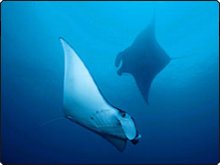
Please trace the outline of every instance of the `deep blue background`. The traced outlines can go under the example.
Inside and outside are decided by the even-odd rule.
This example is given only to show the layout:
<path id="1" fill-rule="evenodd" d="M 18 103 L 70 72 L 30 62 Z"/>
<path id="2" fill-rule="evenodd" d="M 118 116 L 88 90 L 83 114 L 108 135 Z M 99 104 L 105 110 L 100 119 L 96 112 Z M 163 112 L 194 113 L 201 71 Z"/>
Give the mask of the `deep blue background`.
<path id="1" fill-rule="evenodd" d="M 8 163 L 154 163 L 218 163 L 218 139 L 219 81 L 218 70 L 219 66 L 218 29 L 218 2 L 2 2 L 2 59 L 1 67 L 2 85 L 1 89 L 2 99 L 2 136 L 3 144 L 2 163 Z M 123 153 L 118 152 L 111 144 L 95 134 L 65 119 L 54 122 L 41 127 L 40 125 L 52 119 L 63 117 L 62 104 L 64 61 L 63 51 L 58 37 L 64 37 L 75 49 L 88 67 L 106 98 L 114 105 L 126 111 L 135 118 L 139 132 L 143 135 L 140 143 L 135 146 L 129 143 Z M 172 61 L 154 80 L 150 91 L 149 100 L 150 104 L 146 105 L 138 90 L 133 78 L 129 75 L 117 76 L 114 61 L 117 54 L 131 44 L 137 35 L 150 23 L 154 10 L 156 14 L 156 32 L 157 40 L 171 57 L 188 57 Z"/>

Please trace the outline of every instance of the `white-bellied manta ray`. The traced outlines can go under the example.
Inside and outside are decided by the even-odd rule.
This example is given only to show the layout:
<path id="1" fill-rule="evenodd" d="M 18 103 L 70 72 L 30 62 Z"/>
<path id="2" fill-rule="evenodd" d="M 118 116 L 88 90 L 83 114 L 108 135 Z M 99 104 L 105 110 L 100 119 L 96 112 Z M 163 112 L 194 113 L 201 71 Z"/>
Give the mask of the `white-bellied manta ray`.
<path id="1" fill-rule="evenodd" d="M 130 140 L 133 144 L 137 143 L 141 136 L 137 131 L 136 126 L 132 117 L 125 112 L 117 108 L 112 105 L 105 99 L 86 66 L 80 58 L 73 49 L 64 39 L 60 38 L 61 43 L 64 50 L 65 67 L 64 74 L 64 88 L 63 97 L 64 111 L 65 117 L 74 122 L 98 134 L 107 140 L 116 147 L 119 151 L 123 151 L 126 145 L 127 140 Z"/>
<path id="2" fill-rule="evenodd" d="M 164 49 L 160 46 L 156 39 L 155 32 L 155 18 L 154 16 L 149 26 L 139 34 L 132 44 L 127 48 L 123 51 L 118 54 L 115 60 L 115 66 L 117 67 L 122 66 L 117 70 L 118 75 L 122 75 L 123 73 L 127 73 L 131 74 L 134 78 L 137 85 L 143 97 L 147 104 L 148 104 L 148 100 L 149 92 L 152 82 L 157 74 L 163 70 L 168 64 L 171 60 L 171 59 L 167 54 Z"/>

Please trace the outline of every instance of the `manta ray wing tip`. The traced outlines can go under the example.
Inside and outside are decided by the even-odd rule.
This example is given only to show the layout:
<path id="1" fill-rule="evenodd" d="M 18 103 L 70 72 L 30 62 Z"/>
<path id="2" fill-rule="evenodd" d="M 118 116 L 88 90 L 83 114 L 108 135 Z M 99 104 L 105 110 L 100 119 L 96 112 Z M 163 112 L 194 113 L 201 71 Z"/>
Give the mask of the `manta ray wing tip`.
<path id="1" fill-rule="evenodd" d="M 66 43 L 65 39 L 63 37 L 59 37 L 59 41 L 62 43 Z"/>
<path id="2" fill-rule="evenodd" d="M 60 36 L 59 39 L 60 40 L 64 40 L 64 38 Z"/>

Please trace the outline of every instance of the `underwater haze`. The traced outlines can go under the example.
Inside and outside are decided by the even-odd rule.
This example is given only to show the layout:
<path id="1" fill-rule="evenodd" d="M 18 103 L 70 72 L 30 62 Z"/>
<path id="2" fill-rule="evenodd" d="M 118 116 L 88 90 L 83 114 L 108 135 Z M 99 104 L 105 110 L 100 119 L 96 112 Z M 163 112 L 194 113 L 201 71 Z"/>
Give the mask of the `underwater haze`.
<path id="1" fill-rule="evenodd" d="M 4 1 L 1 5 L 1 96 L 1 131 L 2 135 L 1 162 L 6 163 L 145 163 L 188 164 L 215 163 L 219 162 L 219 30 L 219 6 L 217 2 L 124 2 L 12 2 Z M 85 63 L 105 98 L 113 105 L 125 111 L 135 119 L 137 128 L 142 136 L 138 144 L 134 145 L 128 141 L 126 149 L 122 152 L 117 151 L 115 147 L 98 135 L 64 118 L 63 109 L 64 55 L 59 37 L 64 38 L 74 49 Z M 150 24 L 155 12 L 155 32 L 157 40 L 160 45 L 173 60 L 155 77 L 149 91 L 148 105 L 144 100 L 137 86 L 133 77 L 129 74 L 118 75 L 114 62 L 117 54 L 132 44 L 137 35 Z"/>

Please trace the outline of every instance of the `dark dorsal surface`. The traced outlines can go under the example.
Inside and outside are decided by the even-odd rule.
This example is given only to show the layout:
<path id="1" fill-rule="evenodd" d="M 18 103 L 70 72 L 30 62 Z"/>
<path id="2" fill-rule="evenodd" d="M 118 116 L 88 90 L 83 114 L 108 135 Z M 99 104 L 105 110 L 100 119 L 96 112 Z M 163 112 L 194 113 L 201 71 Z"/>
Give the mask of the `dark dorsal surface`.
<path id="1" fill-rule="evenodd" d="M 170 58 L 166 53 L 161 47 L 157 41 L 155 37 L 155 32 L 154 19 L 149 26 L 137 36 L 132 45 L 127 48 L 123 51 L 118 54 L 115 61 L 116 68 L 117 66 L 118 68 L 121 63 L 121 67 L 120 67 L 117 72 L 119 76 L 123 73 L 129 73 L 133 76 L 140 91 L 146 102 L 148 103 L 148 97 L 151 84 L 156 75 L 161 71 L 162 71 L 165 66 L 170 62 Z"/>

